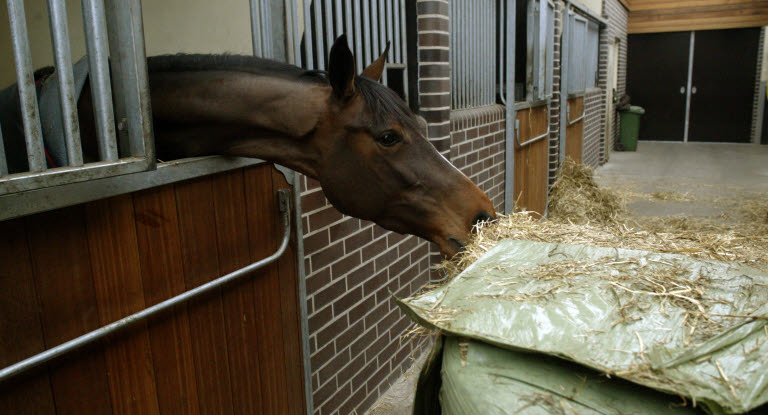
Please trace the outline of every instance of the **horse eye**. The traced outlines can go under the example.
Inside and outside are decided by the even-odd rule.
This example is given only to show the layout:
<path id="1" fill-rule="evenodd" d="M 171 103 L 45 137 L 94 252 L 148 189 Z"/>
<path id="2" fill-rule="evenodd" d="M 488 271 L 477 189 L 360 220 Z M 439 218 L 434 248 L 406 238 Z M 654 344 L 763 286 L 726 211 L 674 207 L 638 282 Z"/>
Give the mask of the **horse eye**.
<path id="1" fill-rule="evenodd" d="M 378 137 L 377 140 L 380 144 L 386 147 L 392 146 L 402 141 L 402 138 L 398 134 L 391 132 L 385 132 Z"/>

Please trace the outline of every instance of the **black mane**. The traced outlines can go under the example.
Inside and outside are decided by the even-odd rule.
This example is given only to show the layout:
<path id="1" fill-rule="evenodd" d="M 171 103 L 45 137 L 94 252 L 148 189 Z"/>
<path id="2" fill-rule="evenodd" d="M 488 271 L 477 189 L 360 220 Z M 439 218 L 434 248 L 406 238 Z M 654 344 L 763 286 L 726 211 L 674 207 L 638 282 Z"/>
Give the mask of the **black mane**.
<path id="1" fill-rule="evenodd" d="M 319 70 L 306 70 L 293 65 L 253 56 L 224 54 L 173 54 L 151 57 L 147 59 L 148 68 L 149 72 L 176 72 L 199 71 L 214 71 L 218 70 L 235 71 L 307 82 L 329 84 L 327 72 Z M 378 82 L 366 77 L 355 76 L 355 86 L 363 98 L 376 123 L 397 122 L 407 128 L 419 131 L 419 126 L 417 121 L 407 104 L 391 89 Z"/>

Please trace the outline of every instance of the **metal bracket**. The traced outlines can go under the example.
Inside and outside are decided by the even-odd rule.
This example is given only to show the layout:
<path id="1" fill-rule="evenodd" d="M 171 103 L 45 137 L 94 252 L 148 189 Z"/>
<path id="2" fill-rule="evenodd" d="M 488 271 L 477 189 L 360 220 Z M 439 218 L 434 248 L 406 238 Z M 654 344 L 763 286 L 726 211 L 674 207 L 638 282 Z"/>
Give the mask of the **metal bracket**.
<path id="1" fill-rule="evenodd" d="M 43 364 L 53 359 L 74 351 L 82 347 L 116 333 L 187 301 L 197 298 L 245 276 L 275 261 L 285 252 L 290 240 L 291 231 L 290 208 L 291 191 L 287 189 L 280 189 L 278 193 L 279 208 L 283 225 L 283 234 L 280 246 L 273 254 L 261 260 L 164 301 L 90 332 L 21 361 L 0 370 L 0 383 Z"/>

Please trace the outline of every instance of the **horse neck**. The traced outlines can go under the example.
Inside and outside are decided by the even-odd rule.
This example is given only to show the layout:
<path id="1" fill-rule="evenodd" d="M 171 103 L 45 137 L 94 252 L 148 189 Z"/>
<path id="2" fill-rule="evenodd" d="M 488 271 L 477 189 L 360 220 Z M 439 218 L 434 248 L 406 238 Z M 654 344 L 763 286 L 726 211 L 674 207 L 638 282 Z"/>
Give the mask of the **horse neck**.
<path id="1" fill-rule="evenodd" d="M 176 158 L 202 155 L 217 154 L 258 158 L 285 165 L 314 177 L 314 162 L 316 157 L 307 140 L 327 112 L 331 88 L 324 84 L 240 72 L 218 71 L 199 72 L 166 72 L 150 74 L 151 92 L 156 141 L 159 153 L 166 149 Z"/>

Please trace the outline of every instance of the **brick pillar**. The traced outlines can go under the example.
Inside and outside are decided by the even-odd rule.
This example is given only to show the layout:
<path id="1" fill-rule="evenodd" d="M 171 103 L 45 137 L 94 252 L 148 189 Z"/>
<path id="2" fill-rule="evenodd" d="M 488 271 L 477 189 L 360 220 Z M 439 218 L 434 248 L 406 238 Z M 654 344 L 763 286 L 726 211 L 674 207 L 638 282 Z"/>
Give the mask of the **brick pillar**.
<path id="1" fill-rule="evenodd" d="M 450 9 L 448 1 L 440 0 L 417 0 L 418 63 L 418 78 L 419 112 L 427 122 L 427 139 L 450 161 L 451 140 L 450 135 L 451 86 L 450 77 L 450 52 L 449 48 L 450 30 Z M 432 243 L 430 250 L 432 263 L 437 263 L 442 260 L 436 245 Z M 433 281 L 441 278 L 433 271 L 430 276 Z"/>

